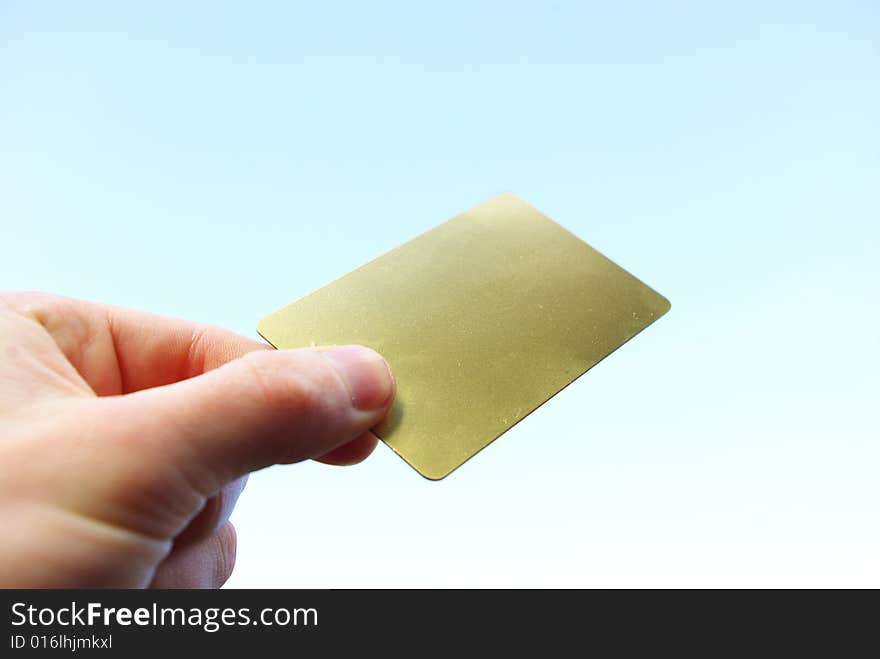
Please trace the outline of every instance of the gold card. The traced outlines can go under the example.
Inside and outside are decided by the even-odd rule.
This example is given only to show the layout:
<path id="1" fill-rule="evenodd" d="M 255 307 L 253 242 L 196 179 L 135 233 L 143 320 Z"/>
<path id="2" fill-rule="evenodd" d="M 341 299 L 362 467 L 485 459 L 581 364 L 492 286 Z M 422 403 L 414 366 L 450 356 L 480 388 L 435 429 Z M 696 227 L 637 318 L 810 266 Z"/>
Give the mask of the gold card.
<path id="1" fill-rule="evenodd" d="M 397 379 L 397 396 L 390 418 L 374 431 L 391 448 L 427 479 L 443 478 L 664 313 L 671 307 L 666 299 L 556 223 L 514 195 L 504 193 L 436 227 L 259 321 L 258 332 L 276 348 L 357 343 L 373 348 L 387 359 Z"/>

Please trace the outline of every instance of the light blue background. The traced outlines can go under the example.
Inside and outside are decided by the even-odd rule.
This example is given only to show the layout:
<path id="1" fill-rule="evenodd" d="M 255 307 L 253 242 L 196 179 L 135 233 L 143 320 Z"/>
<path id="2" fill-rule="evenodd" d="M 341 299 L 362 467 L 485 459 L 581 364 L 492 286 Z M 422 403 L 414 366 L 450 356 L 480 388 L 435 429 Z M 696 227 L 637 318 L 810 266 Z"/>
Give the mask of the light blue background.
<path id="1" fill-rule="evenodd" d="M 271 469 L 254 477 L 234 517 L 241 538 L 234 586 L 880 585 L 878 374 L 880 370 L 880 228 L 880 8 L 876 2 L 445 2 L 433 3 L 1 3 L 0 19 L 0 288 L 41 289 L 215 323 L 252 336 L 257 318 L 498 192 L 515 191 L 667 296 L 672 312 L 442 483 L 426 482 L 384 447 L 360 467 L 342 469 L 313 464 Z"/>

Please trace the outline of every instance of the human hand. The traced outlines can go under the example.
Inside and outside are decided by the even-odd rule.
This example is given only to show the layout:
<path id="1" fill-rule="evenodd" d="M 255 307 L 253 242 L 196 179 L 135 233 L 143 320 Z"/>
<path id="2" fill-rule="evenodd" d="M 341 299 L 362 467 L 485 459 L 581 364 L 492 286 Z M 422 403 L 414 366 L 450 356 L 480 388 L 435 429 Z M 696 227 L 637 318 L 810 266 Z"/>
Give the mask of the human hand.
<path id="1" fill-rule="evenodd" d="M 337 465 L 358 463 L 372 452 L 378 440 L 370 431 L 386 415 L 396 390 L 388 365 L 375 351 L 355 346 L 277 351 L 265 345 L 217 328 L 45 294 L 0 294 L 0 518 L 4 537 L 0 547 L 0 587 L 220 587 L 228 578 L 235 561 L 235 532 L 227 520 L 249 472 L 277 463 L 291 463 L 311 458 Z"/>

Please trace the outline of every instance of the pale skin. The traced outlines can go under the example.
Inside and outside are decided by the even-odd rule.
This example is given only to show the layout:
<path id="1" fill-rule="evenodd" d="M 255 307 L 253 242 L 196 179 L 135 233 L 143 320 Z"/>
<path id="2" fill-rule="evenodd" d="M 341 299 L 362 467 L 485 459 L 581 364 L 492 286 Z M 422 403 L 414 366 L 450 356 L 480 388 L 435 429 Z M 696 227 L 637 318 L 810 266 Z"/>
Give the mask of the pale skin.
<path id="1" fill-rule="evenodd" d="M 234 566 L 236 535 L 228 519 L 249 473 L 271 465 L 314 459 L 332 465 L 358 464 L 372 452 L 378 440 L 370 431 L 387 414 L 395 393 L 394 379 L 386 362 L 375 352 L 358 346 L 281 350 L 215 327 L 46 294 L 0 292 L 0 529 L 0 587 L 220 587 L 228 578 Z"/>

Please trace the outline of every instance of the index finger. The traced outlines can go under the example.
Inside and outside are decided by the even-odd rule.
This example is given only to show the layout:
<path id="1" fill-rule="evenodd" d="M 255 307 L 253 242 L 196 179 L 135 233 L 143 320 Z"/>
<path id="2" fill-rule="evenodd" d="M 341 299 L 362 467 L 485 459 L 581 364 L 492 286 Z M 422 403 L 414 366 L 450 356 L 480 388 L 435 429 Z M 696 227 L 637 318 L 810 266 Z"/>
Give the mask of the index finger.
<path id="1" fill-rule="evenodd" d="M 2 296 L 4 301 L 18 313 L 34 320 L 49 334 L 66 357 L 98 395 L 122 394 L 169 384 L 196 376 L 252 351 L 270 349 L 267 345 L 214 326 L 162 316 L 126 308 L 90 302 L 44 293 L 7 293 Z"/>

